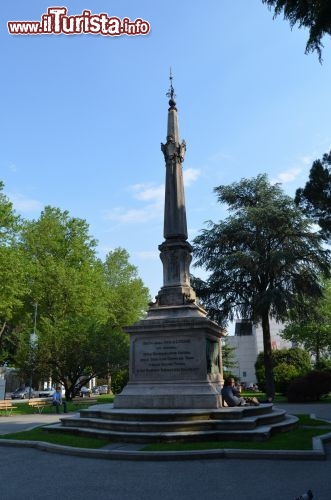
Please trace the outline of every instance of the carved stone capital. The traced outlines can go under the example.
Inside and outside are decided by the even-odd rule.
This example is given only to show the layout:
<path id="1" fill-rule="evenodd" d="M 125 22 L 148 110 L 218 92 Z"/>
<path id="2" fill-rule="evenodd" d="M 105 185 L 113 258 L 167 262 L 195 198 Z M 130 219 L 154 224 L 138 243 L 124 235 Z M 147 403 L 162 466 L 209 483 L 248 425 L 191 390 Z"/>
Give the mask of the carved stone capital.
<path id="1" fill-rule="evenodd" d="M 177 161 L 181 163 L 184 161 L 186 149 L 186 142 L 183 140 L 181 144 L 179 144 L 172 140 L 172 138 L 168 139 L 166 144 L 161 143 L 161 150 L 164 155 L 165 160 L 166 162 L 169 160 L 173 160 Z"/>

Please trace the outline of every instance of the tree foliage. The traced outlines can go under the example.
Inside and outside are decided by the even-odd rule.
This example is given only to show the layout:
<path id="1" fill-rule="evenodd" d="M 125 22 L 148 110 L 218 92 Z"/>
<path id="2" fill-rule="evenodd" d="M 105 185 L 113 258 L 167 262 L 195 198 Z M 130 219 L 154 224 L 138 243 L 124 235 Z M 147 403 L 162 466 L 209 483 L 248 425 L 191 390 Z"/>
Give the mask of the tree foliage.
<path id="1" fill-rule="evenodd" d="M 303 27 L 309 29 L 309 37 L 306 46 L 306 53 L 316 51 L 321 62 L 322 47 L 323 49 L 322 38 L 326 35 L 331 35 L 331 5 L 330 0 L 262 0 L 263 3 L 267 4 L 270 9 L 274 8 L 274 15 L 275 17 L 282 13 L 283 13 L 285 19 L 290 22 L 291 28 L 298 23 L 299 28 Z"/>
<path id="2" fill-rule="evenodd" d="M 64 385 L 68 396 L 72 396 L 79 377 L 85 374 L 95 373 L 98 361 L 95 348 L 98 329 L 108 319 L 103 297 L 105 289 L 102 267 L 95 254 L 95 242 L 88 233 L 88 226 L 84 220 L 70 217 L 69 213 L 56 208 L 46 207 L 38 220 L 26 222 L 22 232 L 21 245 L 31 264 L 28 277 L 29 292 L 25 299 L 25 315 L 17 328 L 19 344 L 15 363 L 21 368 L 21 374 L 26 377 L 30 358 L 26 355 L 32 351 L 29 344 L 29 338 L 32 331 L 32 317 L 34 304 L 38 304 L 38 347 L 34 349 L 33 369 L 36 376 L 52 377 L 53 381 Z"/>
<path id="3" fill-rule="evenodd" d="M 21 223 L 20 218 L 15 214 L 11 203 L 3 193 L 4 184 L 0 181 L 0 363 L 6 362 L 10 362 L 12 353 L 11 342 L 11 335 L 14 316 L 19 314 L 23 303 L 23 299 L 24 295 L 27 291 L 25 276 L 28 264 L 18 245 Z"/>
<path id="4" fill-rule="evenodd" d="M 89 234 L 88 225 L 84 220 L 71 217 L 67 211 L 63 212 L 56 208 L 46 207 L 37 221 L 26 222 L 22 234 L 21 246 L 31 263 L 28 277 L 29 291 L 25 299 L 25 314 L 15 330 L 18 343 L 16 365 L 20 367 L 22 376 L 26 378 L 33 372 L 35 379 L 51 377 L 53 381 L 64 385 L 67 398 L 71 398 L 87 381 L 96 376 L 103 377 L 109 370 L 109 366 L 121 366 L 128 357 L 128 341 L 122 329 L 126 321 L 133 322 L 141 316 L 143 307 L 147 305 L 147 290 L 137 276 L 136 268 L 127 262 L 129 257 L 126 251 L 118 249 L 107 256 L 105 264 L 96 257 L 96 243 Z M 38 304 L 37 332 L 38 344 L 31 349 L 30 338 L 32 327 L 33 304 Z"/>
<path id="5" fill-rule="evenodd" d="M 222 323 L 237 317 L 246 318 L 256 323 L 261 322 L 263 334 L 267 392 L 269 397 L 274 397 L 274 385 L 269 317 L 273 317 L 280 322 L 288 317 L 288 310 L 307 296 L 322 296 L 322 287 L 319 277 L 321 272 L 329 275 L 329 252 L 322 247 L 320 235 L 311 231 L 309 221 L 295 205 L 292 199 L 284 194 L 278 185 L 270 185 L 265 175 L 260 175 L 250 180 L 244 179 L 229 186 L 220 186 L 215 189 L 219 202 L 227 204 L 230 215 L 224 220 L 216 224 L 210 221 L 207 228 L 194 241 L 195 266 L 203 267 L 209 274 L 208 280 L 194 279 L 194 285 L 211 318 Z"/>
<path id="6" fill-rule="evenodd" d="M 272 363 L 275 381 L 275 387 L 276 391 L 285 394 L 291 381 L 298 377 L 307 374 L 311 369 L 311 363 L 309 355 L 306 351 L 300 348 L 293 348 L 289 349 L 272 350 Z M 264 354 L 259 352 L 255 365 L 256 375 L 259 387 L 264 390 L 266 383 L 264 365 Z"/>
<path id="7" fill-rule="evenodd" d="M 328 154 L 324 154 L 322 158 L 314 161 L 310 170 L 309 179 L 304 188 L 300 188 L 296 191 L 295 202 L 310 217 L 312 217 L 315 222 L 318 223 L 326 240 L 331 240 L 331 150 Z"/>
<path id="8" fill-rule="evenodd" d="M 107 354 L 107 361 L 105 365 L 107 368 L 108 386 L 112 385 L 113 392 L 117 392 L 121 384 L 127 377 L 129 356 L 129 338 L 123 329 L 139 320 L 146 311 L 149 299 L 149 292 L 138 275 L 137 267 L 129 263 L 129 254 L 125 249 L 117 248 L 107 254 L 103 267 L 107 288 L 107 296 L 106 300 L 107 308 L 107 321 L 103 329 L 103 333 L 106 337 L 105 351 Z M 110 379 L 111 374 L 112 382 Z"/>
<path id="9" fill-rule="evenodd" d="M 131 325 L 138 320 L 147 309 L 149 294 L 148 290 L 138 276 L 138 271 L 136 267 L 129 263 L 129 254 L 125 249 L 117 248 L 107 254 L 103 267 L 107 286 L 108 320 L 112 326 L 118 326 L 122 328 L 125 326 Z"/>
<path id="10" fill-rule="evenodd" d="M 282 333 L 282 337 L 296 344 L 304 347 L 315 359 L 315 362 L 318 367 L 322 359 L 330 357 L 331 351 L 331 282 L 327 281 L 324 286 L 324 293 L 322 298 L 318 300 L 309 299 L 305 302 L 305 306 L 298 311 L 294 310 L 290 311 L 290 315 L 289 320 Z"/>
<path id="11" fill-rule="evenodd" d="M 227 337 L 223 337 L 222 342 L 222 358 L 223 370 L 226 372 L 230 372 L 232 368 L 236 368 L 238 364 L 236 360 L 235 353 L 236 348 L 235 347 L 230 345 L 227 340 L 228 340 Z M 231 376 L 227 374 L 227 377 Z"/>

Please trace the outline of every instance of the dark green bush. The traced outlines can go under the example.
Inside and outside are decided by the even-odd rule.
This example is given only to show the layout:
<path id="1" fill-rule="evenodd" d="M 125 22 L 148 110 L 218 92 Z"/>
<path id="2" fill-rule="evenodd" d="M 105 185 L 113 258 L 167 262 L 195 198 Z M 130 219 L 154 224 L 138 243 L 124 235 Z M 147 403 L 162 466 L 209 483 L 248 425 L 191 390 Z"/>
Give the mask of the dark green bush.
<path id="1" fill-rule="evenodd" d="M 304 402 L 319 401 L 321 397 L 327 395 L 331 390 L 331 370 L 320 371 L 314 370 L 304 376 L 293 380 L 289 385 L 287 393 L 288 402 Z"/>
<path id="2" fill-rule="evenodd" d="M 323 371 L 324 370 L 331 370 L 331 359 L 329 358 L 321 358 L 315 365 L 315 370 Z"/>
<path id="3" fill-rule="evenodd" d="M 301 375 L 301 371 L 297 367 L 284 363 L 279 363 L 274 369 L 274 373 L 275 389 L 277 393 L 286 394 L 290 383 L 294 379 Z"/>
<path id="4" fill-rule="evenodd" d="M 113 394 L 119 394 L 128 382 L 129 380 L 129 369 L 127 368 L 122 368 L 112 375 L 111 382 L 111 386 Z"/>
<path id="5" fill-rule="evenodd" d="M 293 348 L 289 349 L 272 350 L 272 359 L 276 392 L 286 394 L 288 386 L 292 379 L 304 375 L 311 370 L 312 367 L 309 355 L 305 350 L 298 348 Z M 264 357 L 262 351 L 258 356 L 255 365 L 256 376 L 259 388 L 263 391 L 265 391 L 265 380 Z"/>

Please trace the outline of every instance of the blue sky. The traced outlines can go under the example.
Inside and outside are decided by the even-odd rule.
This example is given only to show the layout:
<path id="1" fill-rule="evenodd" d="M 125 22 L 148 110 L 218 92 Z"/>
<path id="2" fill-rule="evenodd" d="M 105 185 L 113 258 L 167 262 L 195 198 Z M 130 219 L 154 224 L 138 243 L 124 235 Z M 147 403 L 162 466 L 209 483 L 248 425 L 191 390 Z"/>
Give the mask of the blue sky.
<path id="1" fill-rule="evenodd" d="M 16 211 L 26 218 L 38 218 L 43 207 L 49 205 L 70 211 L 71 216 L 83 218 L 89 223 L 91 233 L 98 241 L 98 250 L 100 257 L 118 246 L 126 248 L 141 277 L 154 297 L 162 285 L 162 267 L 157 247 L 163 240 L 163 190 L 165 169 L 160 144 L 166 139 L 167 99 L 169 68 L 173 70 L 181 137 L 188 142 L 184 170 L 189 239 L 193 239 L 209 220 L 217 221 L 225 215 L 224 209 L 216 203 L 213 187 L 266 173 L 270 180 L 282 182 L 285 191 L 291 195 L 306 182 L 312 161 L 331 149 L 331 85 L 331 43 L 326 39 L 322 66 L 316 54 L 304 55 L 308 31 L 291 28 L 280 16 L 276 21 L 261 0 L 154 1 L 150 0 L 67 0 L 59 5 L 67 6 L 69 15 L 79 15 L 85 9 L 118 17 L 141 18 L 150 23 L 151 31 L 147 36 L 106 37 L 99 35 L 72 35 L 13 36 L 7 32 L 7 20 L 37 20 L 57 2 L 13 0 L 2 3 L 0 17 L 1 69 L 0 178 L 5 184 L 5 193 L 13 203 Z"/>

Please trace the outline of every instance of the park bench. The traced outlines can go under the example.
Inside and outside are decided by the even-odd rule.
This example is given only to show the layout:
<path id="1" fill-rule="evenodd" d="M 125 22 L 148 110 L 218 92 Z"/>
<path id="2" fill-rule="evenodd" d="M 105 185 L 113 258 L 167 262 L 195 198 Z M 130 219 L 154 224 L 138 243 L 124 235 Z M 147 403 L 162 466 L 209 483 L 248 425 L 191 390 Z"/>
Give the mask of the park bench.
<path id="1" fill-rule="evenodd" d="M 39 414 L 41 414 L 44 408 L 52 406 L 52 401 L 50 400 L 40 400 L 36 399 L 34 400 L 30 400 L 28 403 L 29 406 L 37 409 Z"/>
<path id="2" fill-rule="evenodd" d="M 98 400 L 94 398 L 86 397 L 82 397 L 84 398 L 73 398 L 72 401 L 73 404 L 78 407 L 83 405 L 88 406 L 98 403 Z"/>
<path id="3" fill-rule="evenodd" d="M 5 415 L 8 416 L 12 414 L 12 410 L 17 408 L 17 406 L 14 406 L 11 401 L 1 400 L 0 403 L 0 412 L 4 412 Z"/>

